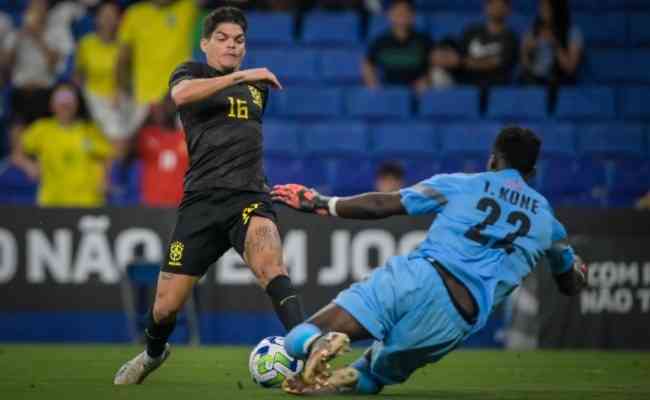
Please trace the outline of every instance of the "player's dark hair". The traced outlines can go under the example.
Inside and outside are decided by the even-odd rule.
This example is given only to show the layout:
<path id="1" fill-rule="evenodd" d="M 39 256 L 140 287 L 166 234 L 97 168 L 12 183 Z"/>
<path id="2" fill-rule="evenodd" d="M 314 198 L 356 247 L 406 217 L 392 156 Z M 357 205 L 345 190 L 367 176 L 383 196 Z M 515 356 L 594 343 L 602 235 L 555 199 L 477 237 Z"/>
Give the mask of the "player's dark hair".
<path id="1" fill-rule="evenodd" d="M 531 129 L 514 126 L 510 126 L 502 129 L 494 142 L 493 151 L 497 156 L 501 156 L 511 168 L 518 170 L 521 174 L 526 175 L 533 171 L 538 158 L 541 146 L 541 140 Z"/>
<path id="2" fill-rule="evenodd" d="M 209 39 L 220 23 L 233 23 L 239 25 L 245 33 L 247 32 L 248 22 L 242 10 L 236 7 L 230 6 L 223 6 L 214 10 L 205 17 L 203 21 L 202 38 Z"/>
<path id="3" fill-rule="evenodd" d="M 379 165 L 377 172 L 377 177 L 384 177 L 388 176 L 393 177 L 397 179 L 403 179 L 404 175 L 404 169 L 400 163 L 393 161 L 388 161 Z"/>

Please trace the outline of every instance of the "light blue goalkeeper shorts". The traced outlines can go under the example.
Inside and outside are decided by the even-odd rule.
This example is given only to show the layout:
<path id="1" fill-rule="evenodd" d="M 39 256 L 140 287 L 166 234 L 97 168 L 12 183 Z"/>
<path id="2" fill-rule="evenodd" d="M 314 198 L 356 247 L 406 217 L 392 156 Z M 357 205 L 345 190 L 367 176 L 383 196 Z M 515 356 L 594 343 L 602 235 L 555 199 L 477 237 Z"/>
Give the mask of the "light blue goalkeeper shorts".
<path id="1" fill-rule="evenodd" d="M 383 385 L 402 383 L 417 369 L 429 363 L 436 362 L 455 348 L 468 337 L 471 327 L 457 311 L 439 274 L 429 262 L 421 258 L 408 258 L 404 256 L 390 258 L 385 266 L 377 268 L 367 280 L 355 284 L 338 295 L 334 303 L 346 310 L 377 339 L 372 346 L 370 373 L 377 382 Z"/>

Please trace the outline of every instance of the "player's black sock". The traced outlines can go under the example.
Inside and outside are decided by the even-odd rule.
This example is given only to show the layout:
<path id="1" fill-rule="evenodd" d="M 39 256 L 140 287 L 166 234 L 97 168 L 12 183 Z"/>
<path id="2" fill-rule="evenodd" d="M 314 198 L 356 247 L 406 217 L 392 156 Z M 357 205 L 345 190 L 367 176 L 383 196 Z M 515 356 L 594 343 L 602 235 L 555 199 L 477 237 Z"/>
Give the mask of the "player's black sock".
<path id="1" fill-rule="evenodd" d="M 295 326 L 304 321 L 304 316 L 302 304 L 297 291 L 293 286 L 289 277 L 285 275 L 279 275 L 268 284 L 266 291 L 272 301 L 276 313 L 288 332 Z"/>
<path id="2" fill-rule="evenodd" d="M 150 311 L 148 317 L 148 325 L 145 330 L 146 346 L 146 350 L 148 355 L 153 358 L 159 357 L 163 352 L 165 348 L 165 345 L 174 329 L 176 322 L 175 317 L 172 322 L 160 323 L 155 322 L 153 315 L 153 311 Z"/>

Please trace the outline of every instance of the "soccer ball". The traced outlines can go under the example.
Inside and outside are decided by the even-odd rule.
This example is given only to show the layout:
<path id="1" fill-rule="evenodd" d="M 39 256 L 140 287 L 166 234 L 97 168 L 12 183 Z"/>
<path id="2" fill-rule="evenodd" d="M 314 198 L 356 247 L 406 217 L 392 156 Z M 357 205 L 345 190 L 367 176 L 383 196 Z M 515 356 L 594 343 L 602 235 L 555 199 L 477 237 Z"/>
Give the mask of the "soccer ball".
<path id="1" fill-rule="evenodd" d="M 290 378 L 300 373 L 303 367 L 303 361 L 294 359 L 285 352 L 284 345 L 284 338 L 279 336 L 272 336 L 264 339 L 254 348 L 249 357 L 249 370 L 254 382 L 264 387 L 277 387 L 286 379 Z"/>

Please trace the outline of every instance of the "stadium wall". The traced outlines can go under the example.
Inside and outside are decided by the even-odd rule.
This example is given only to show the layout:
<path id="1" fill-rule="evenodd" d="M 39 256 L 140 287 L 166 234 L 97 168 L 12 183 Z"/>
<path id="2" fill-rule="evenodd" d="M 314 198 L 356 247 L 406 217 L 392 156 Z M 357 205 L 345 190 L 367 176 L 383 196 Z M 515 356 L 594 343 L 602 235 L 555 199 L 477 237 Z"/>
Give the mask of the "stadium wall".
<path id="1" fill-rule="evenodd" d="M 128 342 L 132 339 L 146 307 L 147 287 L 133 288 L 134 277 L 123 273 L 128 266 L 161 261 L 166 255 L 166 242 L 175 218 L 173 210 L 134 208 L 113 208 L 89 210 L 0 207 L 0 341 Z M 571 209 L 558 211 L 559 217 L 573 234 L 574 245 L 590 264 L 593 284 L 582 296 L 572 299 L 562 298 L 551 285 L 545 269 L 540 267 L 534 296 L 539 324 L 531 333 L 540 346 L 549 347 L 650 348 L 650 214 L 626 210 L 596 211 Z M 432 219 L 404 217 L 372 222 L 327 219 L 280 209 L 280 217 L 286 260 L 293 280 L 301 289 L 309 312 L 315 311 L 353 281 L 361 279 L 390 256 L 409 251 L 422 240 Z M 270 303 L 236 253 L 229 251 L 202 280 L 195 294 L 202 343 L 252 343 L 269 334 L 282 334 L 282 329 L 272 312 Z M 501 346 L 504 339 L 503 327 L 509 312 L 498 312 L 484 332 L 471 339 L 469 346 Z M 135 306 L 136 318 L 131 320 L 124 307 L 134 295 L 145 300 Z M 187 324 L 181 323 L 173 339 L 179 343 L 188 340 Z"/>

